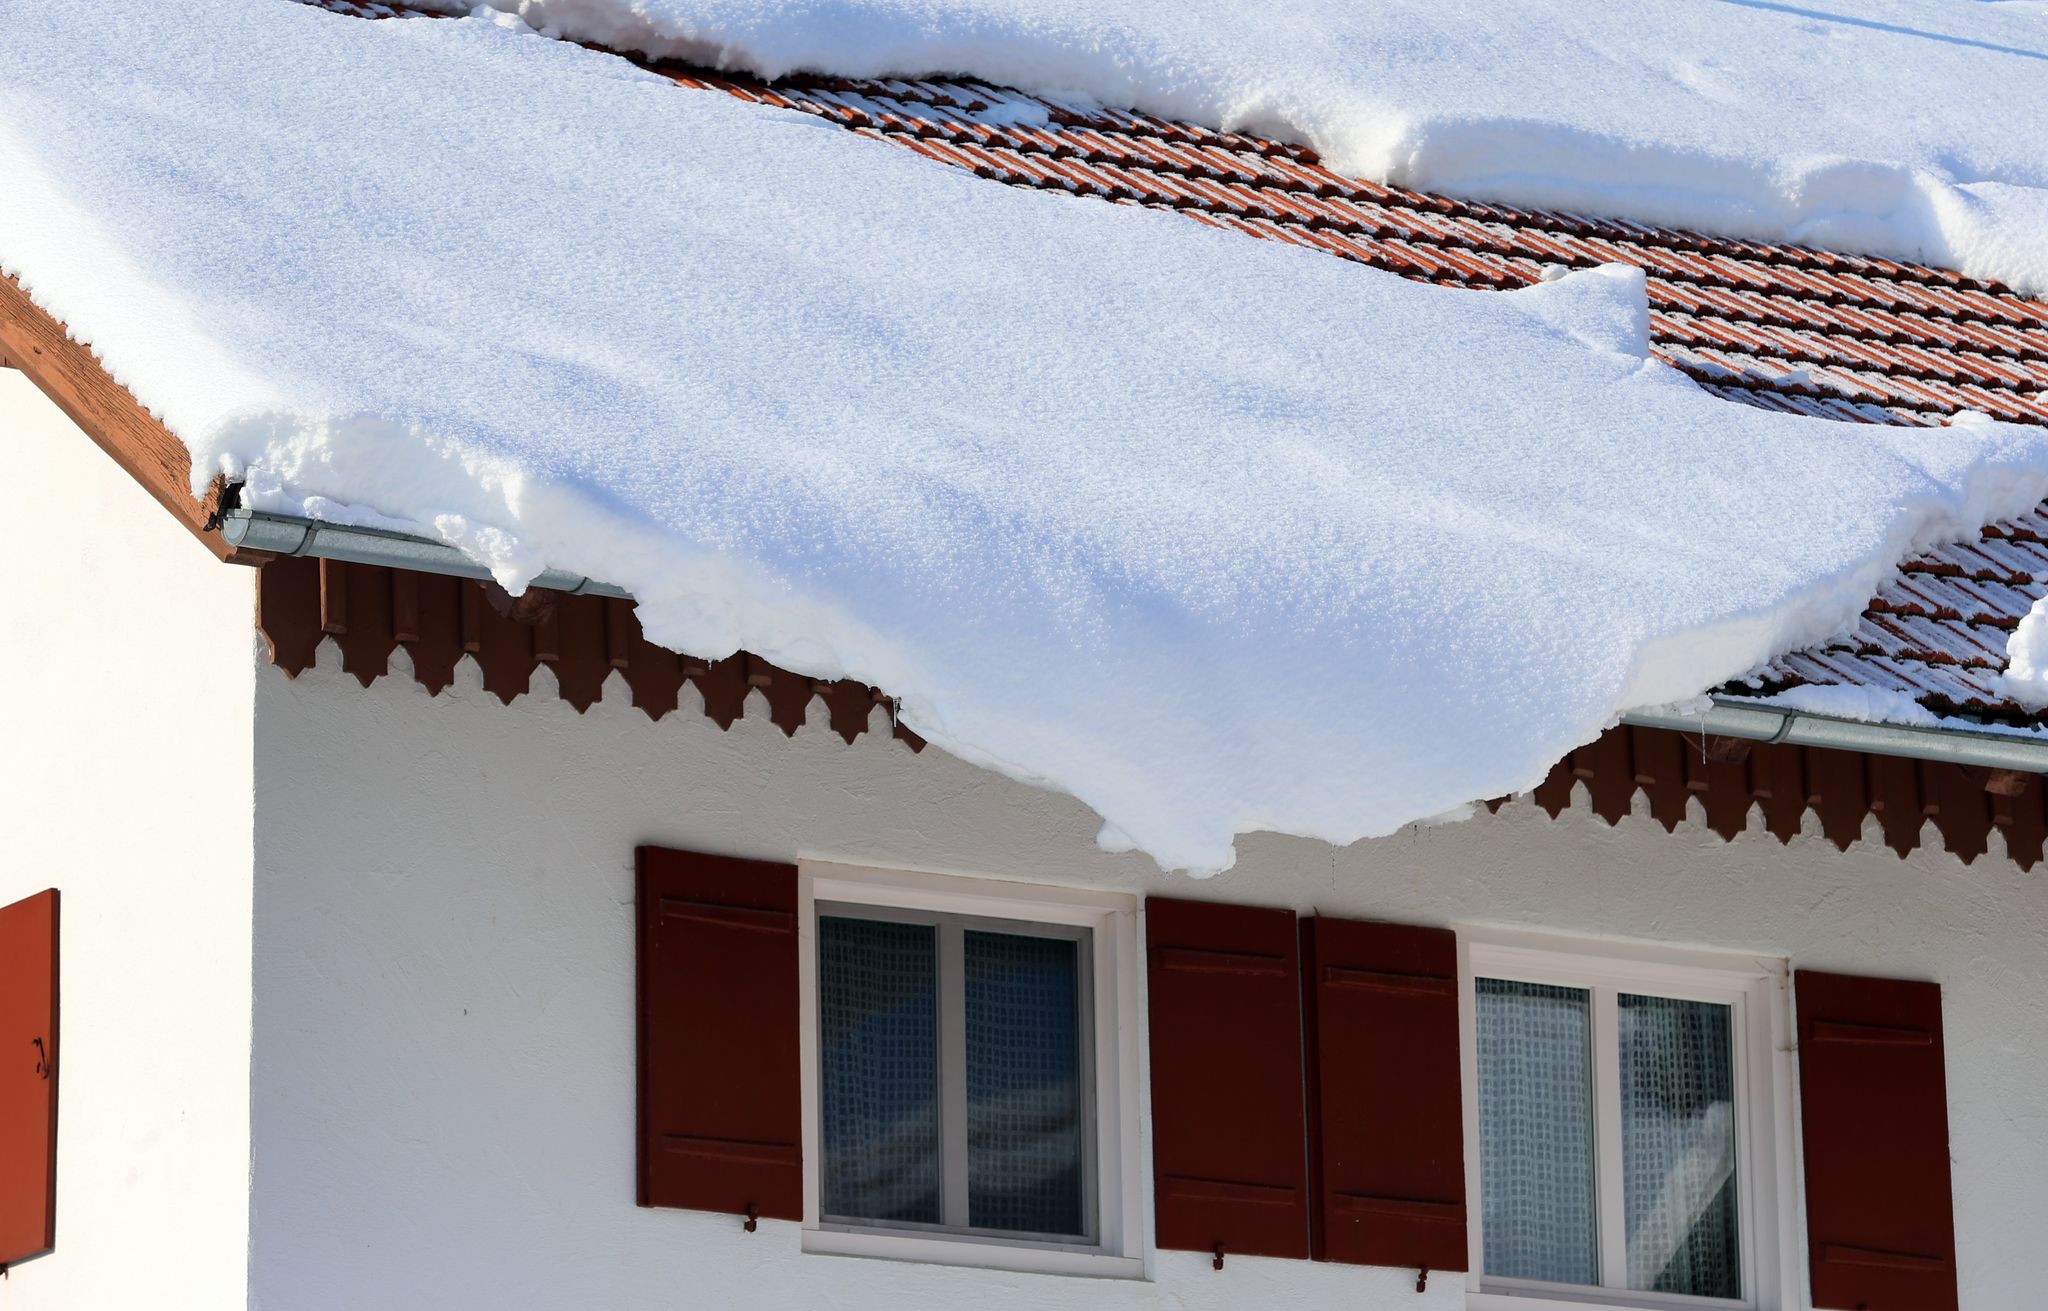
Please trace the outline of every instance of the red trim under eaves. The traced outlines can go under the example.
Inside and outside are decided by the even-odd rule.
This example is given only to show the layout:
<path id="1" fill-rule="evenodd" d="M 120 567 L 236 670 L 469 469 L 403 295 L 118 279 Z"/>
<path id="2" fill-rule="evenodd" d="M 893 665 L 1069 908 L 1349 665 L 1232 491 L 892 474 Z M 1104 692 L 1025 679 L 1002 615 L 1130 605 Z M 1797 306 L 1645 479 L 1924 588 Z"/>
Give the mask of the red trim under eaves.
<path id="1" fill-rule="evenodd" d="M 436 695 L 453 681 L 455 667 L 465 656 L 476 662 L 487 690 L 507 704 L 530 691 L 531 675 L 543 664 L 552 670 L 560 696 L 581 712 L 602 698 L 609 676 L 617 670 L 637 707 L 656 720 L 678 707 L 685 683 L 697 688 L 703 713 L 725 729 L 744 716 L 749 693 L 758 690 L 766 700 L 771 721 L 791 736 L 806 723 L 813 698 L 822 700 L 832 729 L 850 744 L 863 732 L 885 730 L 917 752 L 925 741 L 895 719 L 894 702 L 876 689 L 852 679 L 822 680 L 788 671 L 742 651 L 715 662 L 680 654 L 645 640 L 632 601 L 531 589 L 515 600 L 489 583 L 443 575 L 306 557 L 281 557 L 264 564 L 259 575 L 257 623 L 272 662 L 292 677 L 313 666 L 323 639 L 333 637 L 344 669 L 366 687 L 389 672 L 390 655 L 402 645 L 409 654 L 413 680 Z"/>
<path id="2" fill-rule="evenodd" d="M 1650 818 L 1674 832 L 1696 798 L 1709 828 L 1730 842 L 1746 830 L 1756 809 L 1762 828 L 1788 845 L 1800 832 L 1811 809 L 1825 838 L 1845 852 L 1863 837 L 1868 819 L 1878 820 L 1878 837 L 1903 859 L 1922 844 L 1930 820 L 1945 849 L 1967 864 L 1988 851 L 1992 831 L 2002 834 L 2006 855 L 2023 870 L 2040 863 L 2048 833 L 2048 788 L 2039 774 L 1947 762 L 1621 725 L 1567 755 L 1529 796 L 1554 818 L 1570 807 L 1581 783 L 1590 809 L 1613 826 L 1634 812 L 1640 791 Z"/>

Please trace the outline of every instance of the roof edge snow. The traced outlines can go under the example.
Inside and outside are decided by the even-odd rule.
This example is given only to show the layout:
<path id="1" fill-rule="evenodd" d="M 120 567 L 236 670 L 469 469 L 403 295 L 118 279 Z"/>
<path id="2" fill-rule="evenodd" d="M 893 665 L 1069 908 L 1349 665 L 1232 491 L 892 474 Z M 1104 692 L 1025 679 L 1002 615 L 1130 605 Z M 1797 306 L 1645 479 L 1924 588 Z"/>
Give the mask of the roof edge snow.
<path id="1" fill-rule="evenodd" d="M 414 680 L 434 694 L 447 687 L 465 656 L 481 670 L 485 689 L 507 704 L 531 691 L 531 674 L 543 664 L 552 669 L 558 695 L 582 712 L 597 702 L 614 671 L 625 681 L 634 705 L 656 720 L 678 707 L 683 684 L 695 686 L 704 715 L 728 730 L 758 691 L 775 725 L 790 736 L 806 724 L 812 700 L 823 700 L 831 730 L 851 744 L 870 729 L 873 710 L 883 707 L 892 736 L 918 752 L 924 740 L 895 720 L 890 696 L 852 681 L 820 682 L 742 652 L 720 661 L 699 660 L 647 643 L 620 589 L 558 574 L 516 601 L 478 577 L 479 567 L 444 544 L 392 533 L 257 514 L 235 506 L 231 489 L 217 483 L 204 501 L 190 497 L 185 449 L 10 279 L 0 278 L 0 366 L 16 366 L 219 560 L 259 568 L 257 625 L 270 661 L 291 677 L 315 666 L 321 646 L 334 642 L 344 670 L 366 686 L 388 673 L 391 652 L 407 647 Z M 1529 798 L 1555 818 L 1571 807 L 1582 784 L 1592 811 L 1613 825 L 1632 812 L 1641 791 L 1651 817 L 1674 829 L 1697 797 L 1709 826 L 1728 841 L 1746 830 L 1751 808 L 1762 808 L 1766 829 L 1788 842 L 1812 810 L 1824 835 L 1846 851 L 1876 815 L 1885 842 L 1903 857 L 1915 848 L 1930 817 L 1952 853 L 1967 861 L 1987 850 L 1991 831 L 2002 833 L 2009 857 L 2026 869 L 2040 861 L 2048 834 L 2048 744 L 1946 718 L 1926 727 L 1869 724 L 1720 697 L 1703 713 L 1644 711 L 1563 758 Z"/>

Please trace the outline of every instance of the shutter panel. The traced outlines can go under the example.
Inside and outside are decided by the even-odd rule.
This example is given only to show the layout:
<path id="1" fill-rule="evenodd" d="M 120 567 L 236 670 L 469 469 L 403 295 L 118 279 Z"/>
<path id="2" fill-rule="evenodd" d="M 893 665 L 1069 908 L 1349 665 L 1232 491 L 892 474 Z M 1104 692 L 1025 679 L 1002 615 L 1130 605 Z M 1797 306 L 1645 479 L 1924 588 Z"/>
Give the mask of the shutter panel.
<path id="1" fill-rule="evenodd" d="M 1162 1249 L 1212 1251 L 1220 1243 L 1225 1254 L 1306 1257 L 1308 1236 L 1296 917 L 1289 911 L 1151 898 L 1146 902 L 1157 1242 Z"/>
<path id="2" fill-rule="evenodd" d="M 1312 1256 L 1321 1260 L 1459 1272 L 1468 1269 L 1456 937 L 1450 930 L 1316 917 L 1303 920 L 1301 932 L 1311 1120 Z"/>
<path id="3" fill-rule="evenodd" d="M 0 1268 L 55 1248 L 57 1084 L 58 892 L 52 889 L 0 909 Z"/>
<path id="4" fill-rule="evenodd" d="M 795 1219 L 802 1219 L 796 866 L 641 847 L 637 852 L 639 879 L 640 1204 Z"/>
<path id="5" fill-rule="evenodd" d="M 1954 1311 L 1958 1304 L 1940 994 L 1937 984 L 1800 972 L 1796 974 L 1802 1123 L 1811 1281 L 1815 1307 L 1836 1311 Z"/>

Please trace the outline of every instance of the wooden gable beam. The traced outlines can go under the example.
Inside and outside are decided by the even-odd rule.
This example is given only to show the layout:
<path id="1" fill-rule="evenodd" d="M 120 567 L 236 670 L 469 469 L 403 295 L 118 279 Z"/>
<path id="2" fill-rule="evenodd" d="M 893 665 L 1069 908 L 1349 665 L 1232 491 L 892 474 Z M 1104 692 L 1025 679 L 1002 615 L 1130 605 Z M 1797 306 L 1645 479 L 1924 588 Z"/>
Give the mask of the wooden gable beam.
<path id="1" fill-rule="evenodd" d="M 225 482 L 217 476 L 204 497 L 195 498 L 190 491 L 191 460 L 185 446 L 130 393 L 108 374 L 90 350 L 70 337 L 62 324 L 34 303 L 15 279 L 0 275 L 0 361 L 22 372 L 108 455 L 216 557 L 235 563 L 259 563 L 264 553 L 237 551 L 226 544 L 214 524 Z"/>

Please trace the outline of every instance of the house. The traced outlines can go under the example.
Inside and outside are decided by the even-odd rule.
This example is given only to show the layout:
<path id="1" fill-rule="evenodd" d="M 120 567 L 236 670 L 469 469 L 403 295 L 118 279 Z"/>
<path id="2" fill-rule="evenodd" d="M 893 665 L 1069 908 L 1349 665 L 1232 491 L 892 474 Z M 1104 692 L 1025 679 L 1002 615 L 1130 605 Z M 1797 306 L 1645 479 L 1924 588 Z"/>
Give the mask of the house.
<path id="1" fill-rule="evenodd" d="M 2047 1275 L 2048 1117 L 2043 1117 L 2048 721 L 2003 682 L 2009 635 L 2048 591 L 2048 506 L 1906 560 L 1844 637 L 1784 654 L 1701 709 L 1640 712 L 1568 754 L 1541 785 L 1465 819 L 1341 846 L 1272 832 L 1244 835 L 1236 869 L 1203 883 L 1102 845 L 1089 807 L 926 745 L 884 687 L 650 643 L 632 597 L 606 580 L 552 572 L 515 598 L 469 555 L 409 532 L 260 510 L 226 477 L 195 499 L 188 448 L 16 279 L 0 280 L 0 422 L 16 495 L 0 527 L 13 618 L 1 647 L 0 1308 L 957 1307 L 990 1300 L 1028 1308 L 1258 1307 L 1987 1311 L 2035 1306 Z M 797 111 L 999 183 L 1178 211 L 1195 222 L 1448 286 L 1517 288 L 1559 266 L 1643 269 L 1655 355 L 1731 406 L 1931 430 L 1966 412 L 2048 426 L 2048 303 L 1932 266 L 1459 199 L 1341 177 L 1300 145 L 964 81 L 752 77 L 655 62 L 679 90 Z M 391 6 L 328 0 L 335 14 L 384 22 Z"/>

